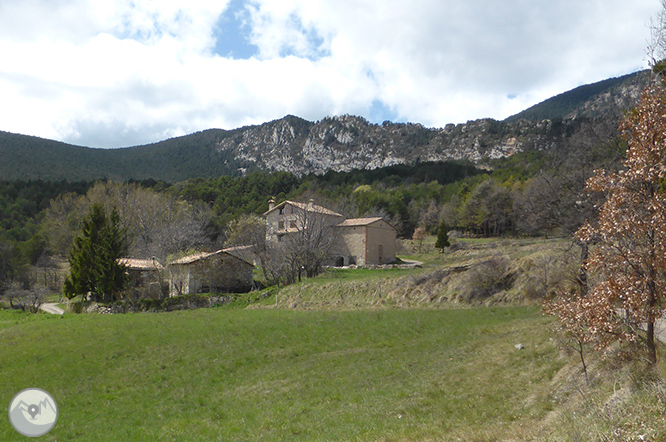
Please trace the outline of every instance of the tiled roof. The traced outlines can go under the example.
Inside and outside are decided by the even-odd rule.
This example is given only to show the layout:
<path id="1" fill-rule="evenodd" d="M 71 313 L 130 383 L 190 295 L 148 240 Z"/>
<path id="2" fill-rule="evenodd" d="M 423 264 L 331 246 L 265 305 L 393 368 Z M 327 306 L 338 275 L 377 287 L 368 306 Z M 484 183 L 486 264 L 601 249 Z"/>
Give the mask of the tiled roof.
<path id="1" fill-rule="evenodd" d="M 255 246 L 249 245 L 246 245 L 242 246 L 235 246 L 223 249 L 222 251 L 227 253 L 244 251 L 249 250 L 250 250 Z"/>
<path id="2" fill-rule="evenodd" d="M 178 265 L 189 264 L 218 253 L 219 252 L 201 252 L 199 253 L 191 254 L 173 261 L 169 264 L 174 264 Z"/>
<path id="3" fill-rule="evenodd" d="M 202 252 L 189 255 L 173 261 L 168 264 L 173 265 L 184 265 L 191 264 L 195 262 L 209 257 L 215 255 L 222 254 L 226 254 L 247 264 L 252 266 L 254 265 L 239 257 L 227 251 L 231 249 L 226 249 L 224 250 L 219 250 L 215 252 Z"/>
<path id="4" fill-rule="evenodd" d="M 288 204 L 306 211 L 324 214 L 327 215 L 342 217 L 342 215 L 336 212 L 330 210 L 318 205 L 312 205 L 312 207 L 307 203 L 303 203 L 291 201 L 286 200 L 263 214 L 265 215 L 273 211 L 283 207 Z"/>
<path id="5" fill-rule="evenodd" d="M 118 263 L 130 269 L 139 270 L 163 270 L 164 268 L 157 260 L 149 259 L 122 258 L 118 260 Z"/>
<path id="6" fill-rule="evenodd" d="M 362 226 L 371 224 L 375 222 L 379 221 L 383 219 L 382 217 L 370 217 L 366 218 L 361 218 L 347 219 L 337 226 L 341 227 Z"/>

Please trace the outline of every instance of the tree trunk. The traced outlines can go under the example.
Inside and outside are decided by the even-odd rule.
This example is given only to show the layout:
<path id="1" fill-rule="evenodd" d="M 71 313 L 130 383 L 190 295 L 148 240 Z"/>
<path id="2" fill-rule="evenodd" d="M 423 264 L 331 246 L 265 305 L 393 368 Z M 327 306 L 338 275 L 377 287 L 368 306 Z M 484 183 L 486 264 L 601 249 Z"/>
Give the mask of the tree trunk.
<path id="1" fill-rule="evenodd" d="M 656 351 L 655 340 L 654 321 L 650 321 L 647 325 L 647 337 L 648 357 L 648 361 L 650 365 L 655 365 L 657 360 Z"/>
<path id="2" fill-rule="evenodd" d="M 580 243 L 581 249 L 581 262 L 578 280 L 581 292 L 581 296 L 587 296 L 588 292 L 587 273 L 585 263 L 588 257 L 588 245 L 585 241 Z"/>

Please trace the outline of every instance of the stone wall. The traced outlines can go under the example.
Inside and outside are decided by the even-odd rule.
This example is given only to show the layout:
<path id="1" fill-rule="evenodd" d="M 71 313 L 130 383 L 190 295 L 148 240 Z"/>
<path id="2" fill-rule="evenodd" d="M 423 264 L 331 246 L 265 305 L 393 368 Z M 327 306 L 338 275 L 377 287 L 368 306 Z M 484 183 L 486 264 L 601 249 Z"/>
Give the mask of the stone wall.
<path id="1" fill-rule="evenodd" d="M 218 253 L 188 264 L 170 265 L 171 281 L 171 297 L 183 294 L 189 294 L 219 292 L 246 292 L 251 290 L 253 281 L 253 266 L 246 262 L 226 253 Z"/>
<path id="2" fill-rule="evenodd" d="M 378 265 L 390 263 L 395 261 L 396 253 L 396 231 L 384 221 L 380 220 L 367 226 L 366 243 L 366 260 L 365 265 Z"/>
<path id="3" fill-rule="evenodd" d="M 365 248 L 366 226 L 343 227 L 337 243 L 332 251 L 333 259 L 330 265 L 342 266 L 355 265 L 362 266 L 366 265 L 365 260 Z M 338 262 L 339 257 L 343 262 Z"/>
<path id="4" fill-rule="evenodd" d="M 342 227 L 337 245 L 332 249 L 332 258 L 328 265 L 338 266 L 359 265 L 357 266 L 380 265 L 394 262 L 396 255 L 396 230 L 384 221 L 380 220 L 367 225 L 349 226 Z"/>

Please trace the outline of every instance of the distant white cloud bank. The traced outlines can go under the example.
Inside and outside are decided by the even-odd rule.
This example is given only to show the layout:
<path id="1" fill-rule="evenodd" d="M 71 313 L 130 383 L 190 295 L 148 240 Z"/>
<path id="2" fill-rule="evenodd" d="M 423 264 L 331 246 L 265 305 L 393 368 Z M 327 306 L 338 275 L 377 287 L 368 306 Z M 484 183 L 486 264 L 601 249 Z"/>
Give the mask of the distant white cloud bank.
<path id="1" fill-rule="evenodd" d="M 571 0 L 553 1 L 417 0 L 246 0 L 115 0 L 0 0 L 0 130 L 44 137 L 92 147 L 121 147 L 149 143 L 209 128 L 229 129 L 276 119 L 291 114 L 315 121 L 329 115 L 354 114 L 379 123 L 385 120 L 417 122 L 432 128 L 484 117 L 502 119 L 547 98 L 577 86 L 646 68 L 647 22 L 659 10 L 660 2 L 653 0 Z"/>

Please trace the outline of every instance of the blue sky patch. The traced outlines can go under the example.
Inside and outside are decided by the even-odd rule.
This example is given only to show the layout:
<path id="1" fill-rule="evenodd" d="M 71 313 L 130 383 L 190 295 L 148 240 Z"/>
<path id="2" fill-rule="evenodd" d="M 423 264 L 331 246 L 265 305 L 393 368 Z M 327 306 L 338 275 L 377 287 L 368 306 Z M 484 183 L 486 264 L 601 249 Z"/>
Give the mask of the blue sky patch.
<path id="1" fill-rule="evenodd" d="M 381 124 L 385 121 L 398 122 L 398 114 L 395 112 L 383 102 L 378 100 L 374 100 L 371 106 L 368 111 L 367 116 L 368 121 L 375 124 Z"/>
<path id="2" fill-rule="evenodd" d="M 258 54 L 258 47 L 250 43 L 249 34 L 251 30 L 249 21 L 251 16 L 245 7 L 243 0 L 232 0 L 224 13 L 220 17 L 214 29 L 214 34 L 216 41 L 214 53 L 225 58 L 240 59 L 248 59 Z"/>

